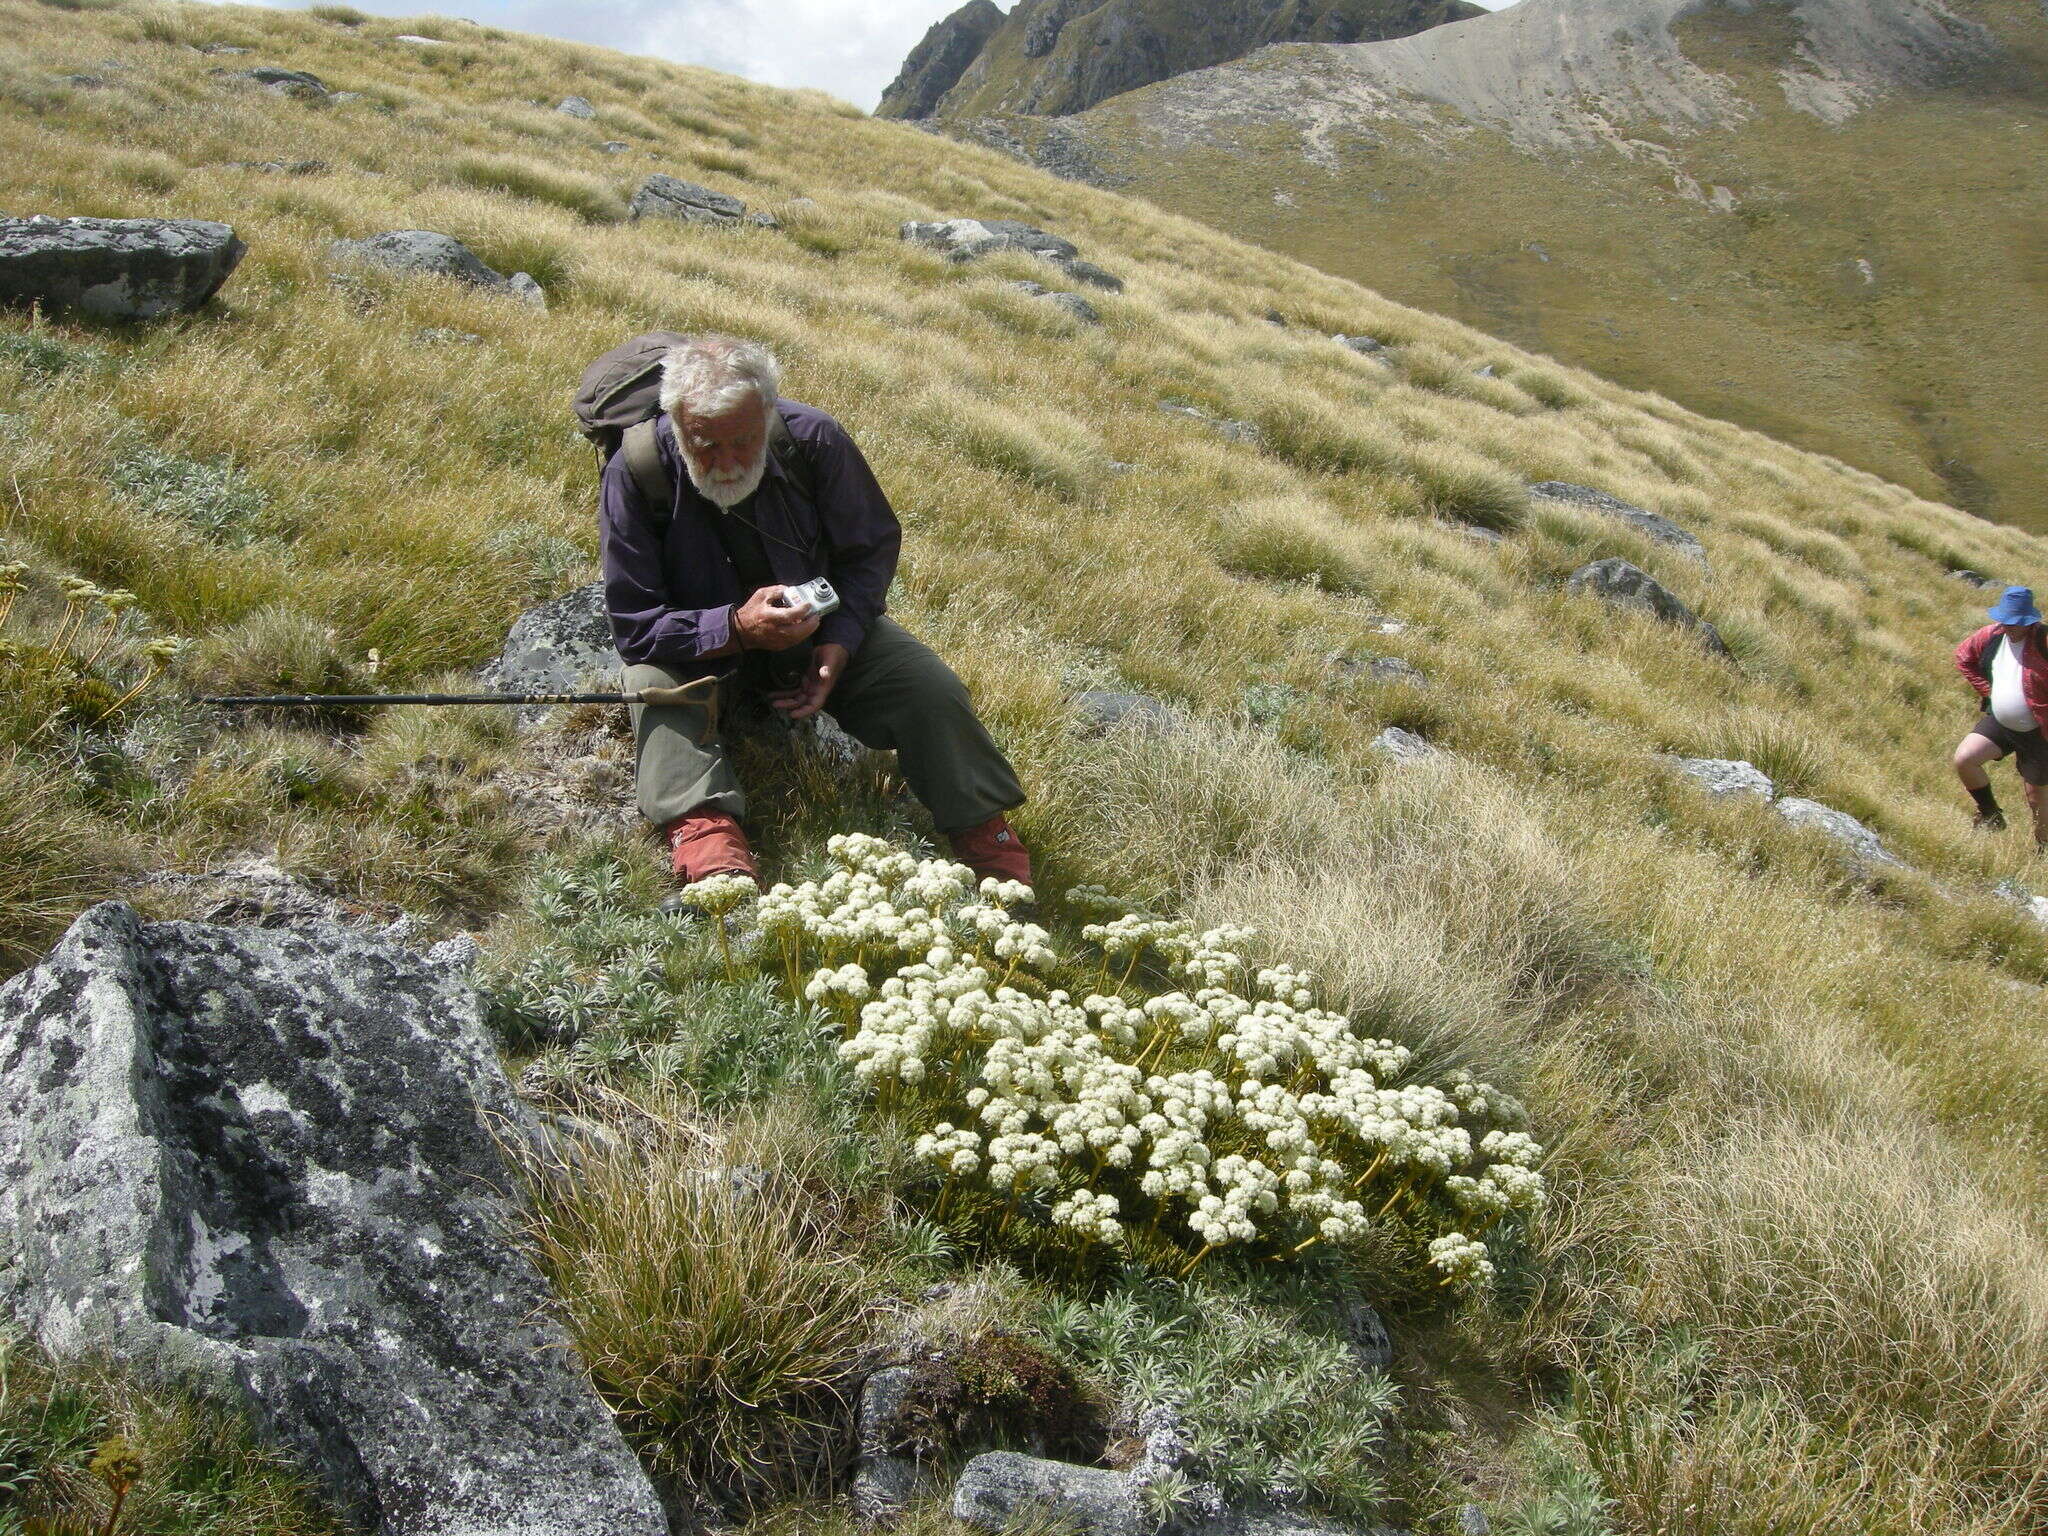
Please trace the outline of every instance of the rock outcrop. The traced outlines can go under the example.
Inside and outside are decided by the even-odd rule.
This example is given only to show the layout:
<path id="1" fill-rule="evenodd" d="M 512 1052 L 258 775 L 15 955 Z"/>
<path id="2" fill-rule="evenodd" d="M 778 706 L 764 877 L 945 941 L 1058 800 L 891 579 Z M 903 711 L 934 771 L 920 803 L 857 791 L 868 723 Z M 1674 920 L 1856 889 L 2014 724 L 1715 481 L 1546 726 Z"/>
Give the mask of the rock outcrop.
<path id="1" fill-rule="evenodd" d="M 1711 652 L 1724 657 L 1730 655 L 1715 626 L 1699 618 L 1688 606 L 1639 567 L 1616 557 L 1590 563 L 1577 571 L 1566 582 L 1567 591 L 1592 595 L 1616 607 L 1636 610 L 1682 630 L 1696 633 Z"/>
<path id="2" fill-rule="evenodd" d="M 878 115 L 920 120 L 931 115 L 1005 21 L 1004 13 L 989 0 L 969 0 L 968 4 L 931 26 L 921 41 L 912 50 L 895 80 L 884 92 Z"/>
<path id="3" fill-rule="evenodd" d="M 1746 795 L 1769 801 L 1776 795 L 1776 786 L 1770 777 L 1747 760 L 1703 759 L 1677 757 L 1670 759 L 1672 768 L 1714 797 Z"/>
<path id="4" fill-rule="evenodd" d="M 1809 799 L 1786 797 L 1776 802 L 1775 810 L 1793 826 L 1816 831 L 1841 846 L 1853 864 L 1866 871 L 1873 867 L 1904 868 L 1903 862 L 1887 850 L 1876 832 L 1851 815 Z"/>
<path id="5" fill-rule="evenodd" d="M 546 1285 L 514 1243 L 514 1181 L 496 1137 L 525 1134 L 522 1112 L 499 1068 L 465 972 L 475 946 L 463 939 L 424 958 L 339 926 L 271 930 L 145 923 L 113 902 L 88 910 L 42 963 L 0 988 L 0 1307 L 58 1357 L 101 1351 L 241 1394 L 267 1429 L 304 1458 L 338 1506 L 381 1536 L 664 1536 L 667 1526 L 652 1488 L 546 1312 Z"/>
<path id="6" fill-rule="evenodd" d="M 197 310 L 221 288 L 247 250 L 228 224 L 195 220 L 68 218 L 0 218 L 0 302 L 35 303 L 113 319 L 145 319 Z"/>
<path id="7" fill-rule="evenodd" d="M 746 214 L 746 206 L 740 199 L 664 174 L 648 176 L 629 206 L 629 215 L 636 220 L 649 217 L 665 218 L 681 222 L 726 225 L 738 224 Z"/>
<path id="8" fill-rule="evenodd" d="M 1693 534 L 1667 517 L 1630 504 L 1595 488 L 1558 481 L 1544 481 L 1529 486 L 1530 495 L 1537 499 L 1586 507 L 1626 523 L 1651 541 L 1674 548 L 1704 568 L 1708 563 L 1704 548 Z"/>
<path id="9" fill-rule="evenodd" d="M 562 693 L 618 686 L 623 663 L 617 653 L 600 582 L 593 582 L 524 613 L 514 623 L 498 656 L 478 669 L 479 682 L 495 691 L 525 693 Z"/>

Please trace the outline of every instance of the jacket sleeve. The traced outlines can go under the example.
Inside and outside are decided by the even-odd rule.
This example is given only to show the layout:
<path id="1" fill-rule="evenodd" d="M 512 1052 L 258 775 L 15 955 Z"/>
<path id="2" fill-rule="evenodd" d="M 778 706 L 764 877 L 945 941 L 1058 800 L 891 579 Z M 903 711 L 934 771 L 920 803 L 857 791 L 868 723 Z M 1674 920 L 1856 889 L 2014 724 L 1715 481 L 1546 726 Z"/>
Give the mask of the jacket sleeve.
<path id="1" fill-rule="evenodd" d="M 1955 652 L 1955 664 L 1965 679 L 1980 697 L 1988 698 L 1991 691 L 1991 681 L 1983 669 L 1983 660 L 1990 637 L 1996 633 L 1996 627 L 1992 626 L 1975 632 L 1958 645 Z"/>
<path id="2" fill-rule="evenodd" d="M 841 608 L 822 619 L 814 640 L 843 645 L 851 654 L 858 651 L 872 623 L 886 611 L 887 591 L 895 575 L 901 544 L 901 526 L 875 475 L 851 437 L 835 421 L 809 444 L 817 475 L 819 516 L 829 548 L 826 571 L 841 599 Z"/>
<path id="3" fill-rule="evenodd" d="M 663 528 L 651 519 L 622 452 L 613 456 L 604 473 L 600 496 L 600 537 L 605 601 L 618 651 L 626 663 L 691 664 L 723 650 L 731 640 L 732 605 L 695 609 L 672 607 L 663 565 Z"/>

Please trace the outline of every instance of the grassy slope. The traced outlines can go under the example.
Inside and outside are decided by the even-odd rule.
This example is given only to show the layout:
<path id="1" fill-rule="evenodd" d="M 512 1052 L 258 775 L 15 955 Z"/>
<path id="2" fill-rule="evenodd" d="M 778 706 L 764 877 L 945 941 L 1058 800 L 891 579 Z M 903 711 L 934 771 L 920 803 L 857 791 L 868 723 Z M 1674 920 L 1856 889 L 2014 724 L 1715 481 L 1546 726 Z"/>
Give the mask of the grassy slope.
<path id="1" fill-rule="evenodd" d="M 1765 1530 L 1828 1531 L 1846 1506 L 1866 1531 L 2030 1531 L 2041 1524 L 2048 1316 L 2041 1211 L 2048 1058 L 2034 1022 L 2048 939 L 1986 888 L 2031 870 L 2022 840 L 1970 836 L 1944 758 L 1966 715 L 1945 651 L 1982 611 L 1951 565 L 2037 581 L 2043 545 L 1818 457 L 1538 358 L 1193 223 L 810 97 L 604 52 L 427 21 L 347 28 L 297 13 L 135 5 L 85 10 L 0 2 L 1 207 L 59 213 L 225 217 L 252 249 L 221 301 L 196 319 L 128 332 L 53 325 L 39 341 L 108 358 L 39 385 L 22 370 L 27 321 L 11 319 L 0 555 L 133 588 L 159 629 L 230 640 L 215 662 L 328 646 L 302 665 L 352 667 L 374 645 L 393 682 L 480 660 L 539 585 L 581 579 L 541 538 L 589 553 L 591 469 L 562 405 L 581 361 L 635 328 L 724 326 L 781 348 L 793 389 L 851 424 L 909 525 L 898 607 L 968 675 L 1035 795 L 1023 821 L 1053 885 L 1085 877 L 1267 929 L 1376 1026 L 1525 1088 L 1561 1195 L 1522 1285 L 1461 1357 L 1549 1387 L 1585 1361 L 1577 1443 L 1627 1529 Z M 0 924 L 19 953 L 104 888 L 100 849 L 173 864 L 275 842 L 290 865 L 463 920 L 493 911 L 523 856 L 476 777 L 507 749 L 486 731 L 401 717 L 360 738 L 275 730 L 225 737 L 165 710 L 124 751 L 188 771 L 139 779 L 104 747 L 41 734 L 9 772 L 8 810 L 63 835 L 0 849 Z M 1131 282 L 1092 331 L 1004 286 L 1043 270 L 1014 257 L 961 269 L 897 241 L 898 221 L 955 214 L 1024 218 L 1060 230 Z M 1758 806 L 1711 804 L 1657 765 L 1664 750 L 1754 757 L 1795 789 L 1869 818 L 1919 870 L 1866 883 Z M 550 286 L 547 316 L 433 283 L 330 284 L 326 241 L 412 225 L 445 229 Z M 229 455 L 280 522 L 242 548 L 116 491 L 121 425 L 192 459 Z M 1723 628 L 1739 667 L 1560 590 L 1575 565 L 1615 553 L 1644 563 Z M 808 195 L 783 234 L 605 223 L 640 174 L 659 167 L 767 203 Z M 1590 512 L 1520 509 L 1517 482 L 1551 476 L 1592 483 L 1685 521 L 1712 554 L 1711 578 Z M 1135 684 L 1184 703 L 1194 724 L 1177 737 L 1077 741 L 1061 699 L 1082 682 Z M 222 88 L 188 43 L 232 42 L 371 98 L 324 109 Z M 1389 772 L 1365 746 L 1390 721 L 1424 729 L 1458 756 L 1439 770 Z M 1325 666 L 1336 649 L 1403 655 L 1435 679 L 1429 691 L 1351 679 Z M 1168 396 L 1263 424 L 1271 448 L 1250 452 L 1156 408 Z M 327 159 L 325 176 L 268 178 L 220 162 L 265 157 Z M 47 77 L 112 59 L 128 67 L 109 90 L 67 91 Z M 1330 345 L 1332 330 L 1403 343 L 1391 370 Z M 1501 1389 L 1446 1376 L 1437 1389 L 1488 1421 Z M 528 197 L 478 189 L 478 159 L 511 160 Z M 1457 517 L 1522 525 L 1498 548 L 1466 537 Z M 599 104 L 589 125 L 546 108 L 570 90 Z M 419 344 L 426 325 L 479 333 L 475 348 Z M 1691 1375 L 1670 1365 L 1675 1338 L 1711 1358 Z M 437 50 L 387 41 L 405 30 L 443 32 Z"/>
<path id="2" fill-rule="evenodd" d="M 1340 171 L 1303 163 L 1292 135 L 1258 124 L 1216 131 L 1208 143 L 1160 145 L 1145 129 L 1146 93 L 1120 98 L 1069 124 L 1103 147 L 1102 168 L 1162 205 L 1543 352 L 1837 457 L 2005 522 L 2048 528 L 2048 442 L 2028 427 L 2048 377 L 2048 301 L 2041 244 L 2048 208 L 2036 168 L 2048 125 L 2048 70 L 2037 5 L 1978 0 L 1960 8 L 1996 27 L 2018 54 L 2008 74 L 1880 104 L 1836 129 L 1787 108 L 1767 73 L 1783 55 L 1768 13 L 1705 12 L 1680 27 L 1695 62 L 1733 76 L 1762 114 L 1741 129 L 1681 140 L 1646 126 L 1640 136 L 1672 147 L 1675 167 L 1705 187 L 1728 186 L 1742 201 L 1731 216 L 1686 199 L 1660 164 L 1600 153 L 1577 161 L 1522 153 L 1489 129 L 1460 138 L 1448 152 L 1401 132 L 1343 143 Z M 1867 285 L 1853 264 L 1868 259 L 1879 279 Z M 1283 53 L 1262 59 L 1263 68 L 1294 67 Z"/>

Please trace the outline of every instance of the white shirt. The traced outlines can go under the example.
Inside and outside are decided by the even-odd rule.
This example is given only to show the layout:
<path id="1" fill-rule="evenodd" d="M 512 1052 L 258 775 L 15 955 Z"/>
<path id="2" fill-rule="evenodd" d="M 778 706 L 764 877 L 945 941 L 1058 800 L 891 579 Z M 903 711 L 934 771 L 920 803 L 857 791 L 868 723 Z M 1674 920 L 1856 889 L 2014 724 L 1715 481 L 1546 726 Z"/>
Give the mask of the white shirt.
<path id="1" fill-rule="evenodd" d="M 2013 731 L 2031 731 L 2039 728 L 2024 696 L 2021 665 L 2016 645 L 2002 633 L 1997 640 L 1991 668 L 1991 711 L 1998 722 Z"/>

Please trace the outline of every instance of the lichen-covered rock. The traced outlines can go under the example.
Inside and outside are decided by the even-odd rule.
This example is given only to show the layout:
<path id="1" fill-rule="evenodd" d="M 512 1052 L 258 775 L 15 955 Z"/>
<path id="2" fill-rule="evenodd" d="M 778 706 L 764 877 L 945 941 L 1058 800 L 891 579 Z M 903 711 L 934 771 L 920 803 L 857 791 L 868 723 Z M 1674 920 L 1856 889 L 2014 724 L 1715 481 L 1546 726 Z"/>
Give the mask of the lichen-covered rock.
<path id="1" fill-rule="evenodd" d="M 1697 759 L 1678 757 L 1670 760 L 1675 770 L 1716 797 L 1745 794 L 1769 800 L 1776 795 L 1776 786 L 1769 776 L 1745 760 Z"/>
<path id="2" fill-rule="evenodd" d="M 955 1487 L 953 1517 L 978 1530 L 1001 1533 L 1025 1525 L 1038 1526 L 1049 1520 L 1069 1523 L 1092 1536 L 1150 1536 L 1158 1523 L 1146 1513 L 1134 1482 L 1122 1474 L 1008 1452 L 989 1452 L 971 1459 Z"/>
<path id="3" fill-rule="evenodd" d="M 914 1373 L 909 1366 L 892 1366 L 876 1372 L 865 1382 L 857 1409 L 858 1458 L 849 1494 L 857 1518 L 875 1525 L 893 1520 L 907 1508 L 918 1480 L 918 1467 L 914 1458 L 897 1452 L 891 1442 L 891 1430 L 908 1397 Z"/>
<path id="4" fill-rule="evenodd" d="M 1652 577 L 1626 560 L 1611 557 L 1583 566 L 1566 581 L 1567 591 L 1592 595 L 1612 605 L 1637 610 L 1673 626 L 1696 633 L 1711 652 L 1725 657 L 1729 653 L 1717 630 Z"/>
<path id="5" fill-rule="evenodd" d="M 268 1430 L 304 1458 L 339 1507 L 382 1536 L 663 1536 L 667 1528 L 653 1490 L 547 1313 L 545 1283 L 515 1243 L 514 1181 L 495 1136 L 529 1130 L 499 1067 L 464 970 L 474 946 L 423 957 L 338 926 L 271 930 L 141 922 L 126 905 L 91 908 L 42 963 L 0 988 L 0 1307 L 58 1357 L 94 1352 L 176 1370 L 243 1397 Z"/>
<path id="6" fill-rule="evenodd" d="M 220 289 L 247 250 L 228 224 L 197 220 L 70 218 L 38 217 L 0 219 L 0 302 L 35 303 L 113 319 L 144 319 L 197 310 Z"/>
<path id="7" fill-rule="evenodd" d="M 1669 518 L 1632 505 L 1597 489 L 1560 481 L 1544 481 L 1529 486 L 1530 494 L 1539 499 L 1587 507 L 1624 522 L 1653 541 L 1676 549 L 1703 567 L 1708 564 L 1704 547 L 1694 535 Z"/>
<path id="8" fill-rule="evenodd" d="M 1904 868 L 1903 862 L 1885 849 L 1879 835 L 1857 819 L 1843 812 L 1808 799 L 1789 797 L 1776 801 L 1775 810 L 1795 827 L 1816 830 L 1840 845 L 1858 867 L 1880 866 Z"/>
<path id="9" fill-rule="evenodd" d="M 1078 258 L 1079 248 L 1060 237 L 1018 221 L 958 218 L 934 223 L 907 222 L 901 228 L 902 239 L 941 251 L 956 260 L 965 260 L 1001 250 L 1023 251 L 1065 264 Z"/>
<path id="10" fill-rule="evenodd" d="M 1063 310 L 1077 320 L 1085 324 L 1099 326 L 1102 322 L 1100 314 L 1091 303 L 1080 295 L 1068 292 L 1051 292 L 1042 295 L 1045 301 Z"/>
<path id="11" fill-rule="evenodd" d="M 740 199 L 658 172 L 648 177 L 629 205 L 630 216 L 635 219 L 658 217 L 689 223 L 728 225 L 738 223 L 746 214 L 746 206 Z"/>
<path id="12" fill-rule="evenodd" d="M 582 691 L 588 686 L 617 687 L 623 665 L 616 650 L 601 582 L 593 582 L 524 613 L 514 623 L 498 656 L 478 669 L 479 681 L 492 690 L 517 693 L 562 693 Z"/>
<path id="13" fill-rule="evenodd" d="M 1141 693 L 1112 690 L 1087 690 L 1076 695 L 1073 701 L 1080 715 L 1084 734 L 1101 735 L 1119 729 L 1170 732 L 1180 728 L 1183 723 L 1178 713 L 1163 700 Z"/>
<path id="14" fill-rule="evenodd" d="M 1399 727 L 1387 727 L 1370 744 L 1372 749 L 1403 765 L 1440 758 L 1446 755 L 1442 750 L 1419 735 Z"/>
<path id="15" fill-rule="evenodd" d="M 593 119 L 596 115 L 596 109 L 590 101 L 580 96 L 571 95 L 563 99 L 555 109 L 559 113 L 583 120 Z"/>
<path id="16" fill-rule="evenodd" d="M 274 94 L 305 100 L 325 100 L 331 95 L 330 90 L 319 77 L 308 72 L 273 66 L 259 66 L 249 69 L 231 72 L 223 70 L 214 72 L 231 83 L 239 83 L 262 88 Z"/>

